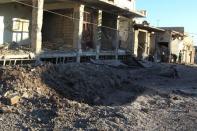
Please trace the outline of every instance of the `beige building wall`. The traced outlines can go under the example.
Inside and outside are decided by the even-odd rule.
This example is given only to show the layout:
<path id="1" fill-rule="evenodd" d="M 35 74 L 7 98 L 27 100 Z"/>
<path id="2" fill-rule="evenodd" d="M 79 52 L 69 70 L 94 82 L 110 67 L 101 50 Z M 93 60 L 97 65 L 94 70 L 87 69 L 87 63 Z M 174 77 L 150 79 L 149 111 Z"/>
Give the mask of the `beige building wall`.
<path id="1" fill-rule="evenodd" d="M 0 15 L 1 21 L 0 26 L 4 28 L 1 28 L 0 37 L 1 42 L 0 44 L 13 42 L 14 41 L 18 43 L 25 44 L 30 44 L 30 33 L 31 17 L 32 9 L 29 7 L 23 6 L 16 3 L 10 3 L 6 4 L 0 4 Z"/>
<path id="2" fill-rule="evenodd" d="M 172 40 L 170 44 L 171 49 L 170 47 L 171 53 L 172 54 L 176 54 L 178 56 L 180 51 L 184 50 L 183 49 L 183 40 L 177 38 L 173 40 Z"/>
<path id="3" fill-rule="evenodd" d="M 193 43 L 193 38 L 192 40 L 191 36 L 188 36 L 187 33 L 183 41 L 184 43 L 183 42 L 184 45 L 183 50 L 184 54 L 183 52 L 184 56 L 183 57 L 183 62 L 187 64 L 194 64 L 195 54 L 195 49 Z"/>

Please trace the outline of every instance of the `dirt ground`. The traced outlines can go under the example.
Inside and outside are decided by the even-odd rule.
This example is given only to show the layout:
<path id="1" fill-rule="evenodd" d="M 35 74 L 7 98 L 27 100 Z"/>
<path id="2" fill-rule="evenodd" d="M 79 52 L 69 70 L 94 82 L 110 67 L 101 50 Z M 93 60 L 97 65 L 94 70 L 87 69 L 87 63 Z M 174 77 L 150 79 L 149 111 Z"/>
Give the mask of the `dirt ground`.
<path id="1" fill-rule="evenodd" d="M 77 63 L 71 63 L 64 65 L 46 65 L 35 67 L 29 66 L 21 67 L 17 66 L 13 67 L 2 67 L 0 70 L 0 130 L 87 130 L 141 130 L 156 131 L 160 130 L 195 131 L 197 128 L 197 67 L 180 65 L 175 66 L 164 64 L 153 64 L 148 68 L 140 68 L 116 67 L 86 63 L 81 64 Z M 8 100 L 13 96 L 19 96 L 20 100 L 16 105 L 9 105 Z"/>

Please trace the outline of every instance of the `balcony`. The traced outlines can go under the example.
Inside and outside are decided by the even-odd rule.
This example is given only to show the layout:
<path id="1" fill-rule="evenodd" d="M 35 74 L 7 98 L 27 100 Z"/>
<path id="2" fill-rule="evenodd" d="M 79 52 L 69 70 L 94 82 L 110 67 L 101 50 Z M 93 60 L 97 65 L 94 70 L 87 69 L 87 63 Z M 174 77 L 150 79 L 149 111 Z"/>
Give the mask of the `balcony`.
<path id="1" fill-rule="evenodd" d="M 146 15 L 145 11 L 136 11 L 135 8 L 135 4 L 134 0 L 133 2 L 126 0 L 81 0 L 88 5 L 89 5 L 96 8 L 103 10 L 110 13 L 116 14 L 130 18 L 137 17 L 145 17 Z"/>

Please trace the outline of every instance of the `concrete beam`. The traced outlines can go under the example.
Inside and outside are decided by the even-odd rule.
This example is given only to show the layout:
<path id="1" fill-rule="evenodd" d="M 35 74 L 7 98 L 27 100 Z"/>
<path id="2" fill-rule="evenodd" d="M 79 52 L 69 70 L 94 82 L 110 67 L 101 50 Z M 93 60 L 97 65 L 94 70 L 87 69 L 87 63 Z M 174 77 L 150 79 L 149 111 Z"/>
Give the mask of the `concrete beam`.
<path id="1" fill-rule="evenodd" d="M 41 33 L 43 22 L 43 12 L 44 0 L 32 0 L 33 6 L 38 8 L 33 8 L 32 15 L 32 25 L 31 40 L 31 46 L 34 52 L 38 54 L 38 52 L 39 54 L 42 48 L 42 33 Z"/>

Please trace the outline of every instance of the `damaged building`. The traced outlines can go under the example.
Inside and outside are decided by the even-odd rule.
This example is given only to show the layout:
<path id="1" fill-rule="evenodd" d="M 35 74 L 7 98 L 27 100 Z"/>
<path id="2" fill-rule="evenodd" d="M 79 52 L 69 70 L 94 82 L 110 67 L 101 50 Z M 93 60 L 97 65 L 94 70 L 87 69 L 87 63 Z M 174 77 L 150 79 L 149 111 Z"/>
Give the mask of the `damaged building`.
<path id="1" fill-rule="evenodd" d="M 138 58 L 139 59 L 145 60 L 149 60 L 154 61 L 153 59 L 155 55 L 156 50 L 155 45 L 156 47 L 156 34 L 159 33 L 163 32 L 166 30 L 151 26 L 150 26 L 148 22 L 147 21 L 143 21 L 143 22 L 134 23 L 134 34 L 133 45 L 132 47 L 134 56 Z"/>
<path id="2" fill-rule="evenodd" d="M 143 21 L 140 19 L 135 19 L 133 26 L 134 30 L 134 36 L 132 44 L 132 54 L 139 60 L 147 60 L 157 62 L 165 62 L 169 63 L 171 62 L 176 63 L 178 62 L 184 64 L 194 64 L 195 52 L 193 41 L 190 35 L 186 33 L 185 34 L 184 27 L 156 27 L 150 26 L 150 25 L 147 21 Z M 181 55 L 180 62 L 178 61 L 180 55 Z M 176 57 L 176 60 L 173 58 Z"/>
<path id="3" fill-rule="evenodd" d="M 11 54 L 1 53 L 1 58 L 4 62 L 6 59 L 27 58 L 27 59 L 34 56 L 38 57 L 42 60 L 48 60 L 52 59 L 56 62 L 64 62 L 67 60 L 76 61 L 80 62 L 87 59 L 117 59 L 122 58 L 128 54 L 132 49 L 132 44 L 134 36 L 133 23 L 133 18 L 138 17 L 145 17 L 145 11 L 137 11 L 135 8 L 135 0 L 77 0 L 79 1 L 71 0 L 4 0 L 0 2 L 0 21 L 2 26 L 0 32 L 1 33 L 0 40 L 0 47 L 2 51 L 3 47 L 14 51 Z M 10 48 L 14 45 L 17 46 L 17 50 L 14 48 Z M 35 54 L 36 55 L 30 55 L 29 51 Z M 9 46 L 6 48 L 5 45 Z"/>
<path id="4" fill-rule="evenodd" d="M 163 32 L 157 33 L 156 40 L 156 47 L 155 45 L 157 52 L 157 60 L 163 62 L 177 62 L 185 64 L 194 64 L 195 50 L 194 51 L 193 41 L 191 37 L 187 34 L 185 33 L 184 28 L 185 27 L 161 27 L 159 28 L 166 30 Z M 173 56 L 176 56 L 177 60 L 175 60 L 174 61 Z M 181 58 L 180 56 L 181 54 Z M 178 60 L 179 59 L 181 60 Z"/>
<path id="5" fill-rule="evenodd" d="M 2 26 L 0 28 L 0 61 L 3 65 L 12 63 L 16 64 L 18 60 L 39 60 L 52 62 L 54 63 L 79 62 L 84 62 L 93 59 L 116 59 L 123 60 L 133 56 L 138 59 L 155 61 L 156 62 L 172 62 L 172 55 L 179 56 L 181 50 L 183 54 L 182 59 L 182 63 L 190 64 L 194 63 L 194 50 L 192 40 L 184 31 L 184 28 L 176 27 L 164 27 L 159 28 L 150 26 L 148 22 L 135 23 L 136 18 L 141 18 L 146 16 L 146 11 L 137 11 L 135 6 L 136 0 L 13 0 L 1 0 L 0 5 L 0 22 Z"/>

